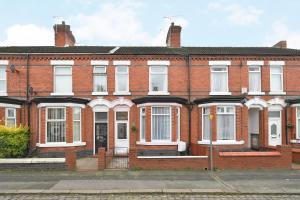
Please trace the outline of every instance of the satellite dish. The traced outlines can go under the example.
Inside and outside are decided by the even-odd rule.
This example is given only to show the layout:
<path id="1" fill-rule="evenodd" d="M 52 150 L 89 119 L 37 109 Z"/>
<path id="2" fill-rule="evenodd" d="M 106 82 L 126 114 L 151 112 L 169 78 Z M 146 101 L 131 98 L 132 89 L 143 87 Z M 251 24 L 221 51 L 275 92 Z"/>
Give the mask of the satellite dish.
<path id="1" fill-rule="evenodd" d="M 14 64 L 11 64 L 10 67 L 11 72 L 14 73 L 16 72 L 16 69 Z"/>

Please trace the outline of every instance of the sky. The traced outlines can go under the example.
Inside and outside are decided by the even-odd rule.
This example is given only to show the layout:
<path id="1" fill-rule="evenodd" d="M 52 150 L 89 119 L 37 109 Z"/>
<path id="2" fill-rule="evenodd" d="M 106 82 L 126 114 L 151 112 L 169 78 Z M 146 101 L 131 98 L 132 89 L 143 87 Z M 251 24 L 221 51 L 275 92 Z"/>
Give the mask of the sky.
<path id="1" fill-rule="evenodd" d="M 63 20 L 71 25 L 71 29 L 76 39 L 76 45 L 125 46 L 165 46 L 166 33 L 171 22 L 182 26 L 182 33 L 181 40 L 182 46 L 271 46 L 281 40 L 287 40 L 289 48 L 300 48 L 300 0 L 294 0 L 178 0 L 8 0 L 0 0 L 1 5 L 0 20 L 0 46 L 25 46 L 54 45 L 54 38 L 53 25 Z"/>

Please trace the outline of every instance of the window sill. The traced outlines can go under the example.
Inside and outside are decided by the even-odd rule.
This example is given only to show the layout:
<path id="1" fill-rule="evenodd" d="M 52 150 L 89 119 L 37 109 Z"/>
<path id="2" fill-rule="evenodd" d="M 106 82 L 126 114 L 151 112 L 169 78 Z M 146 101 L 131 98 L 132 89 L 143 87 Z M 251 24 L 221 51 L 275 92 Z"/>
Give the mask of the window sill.
<path id="1" fill-rule="evenodd" d="M 5 92 L 0 92 L 0 96 L 7 96 L 9 95 Z"/>
<path id="2" fill-rule="evenodd" d="M 296 139 L 294 140 L 289 141 L 294 144 L 300 144 L 300 139 Z"/>
<path id="3" fill-rule="evenodd" d="M 92 95 L 97 96 L 101 96 L 108 95 L 108 92 L 92 92 Z"/>
<path id="4" fill-rule="evenodd" d="M 165 92 L 161 91 L 162 92 L 156 92 L 152 91 L 147 93 L 149 94 L 147 95 L 170 95 L 170 93 L 169 92 Z"/>
<path id="5" fill-rule="evenodd" d="M 86 144 L 86 142 L 80 142 L 68 143 L 60 142 L 58 143 L 47 143 L 43 144 L 37 143 L 36 146 L 39 147 L 70 147 L 81 146 L 85 146 Z"/>
<path id="6" fill-rule="evenodd" d="M 131 95 L 131 92 L 114 92 L 113 95 L 121 96 L 130 95 Z"/>
<path id="7" fill-rule="evenodd" d="M 163 145 L 161 146 L 166 145 L 178 145 L 178 142 L 168 142 L 170 141 L 163 142 L 165 141 L 158 142 L 160 141 L 151 142 L 137 141 L 136 144 L 139 145 L 147 145 L 149 146 L 154 145 L 152 146 L 157 145 Z"/>
<path id="8" fill-rule="evenodd" d="M 278 91 L 280 92 L 269 92 L 269 95 L 286 95 L 286 92 L 282 92 Z"/>
<path id="9" fill-rule="evenodd" d="M 248 92 L 248 95 L 265 95 L 265 92 Z"/>
<path id="10" fill-rule="evenodd" d="M 72 92 L 70 93 L 52 93 L 49 95 L 54 96 L 74 96 L 74 93 Z"/>
<path id="11" fill-rule="evenodd" d="M 239 141 L 233 140 L 216 140 L 218 141 L 213 141 L 212 144 L 215 145 L 240 145 L 244 144 L 244 141 L 243 140 Z M 201 140 L 203 141 L 198 141 L 198 144 L 202 144 L 209 145 L 210 143 L 210 141 L 208 140 Z"/>
<path id="12" fill-rule="evenodd" d="M 210 92 L 209 95 L 230 95 L 233 93 L 229 92 Z"/>

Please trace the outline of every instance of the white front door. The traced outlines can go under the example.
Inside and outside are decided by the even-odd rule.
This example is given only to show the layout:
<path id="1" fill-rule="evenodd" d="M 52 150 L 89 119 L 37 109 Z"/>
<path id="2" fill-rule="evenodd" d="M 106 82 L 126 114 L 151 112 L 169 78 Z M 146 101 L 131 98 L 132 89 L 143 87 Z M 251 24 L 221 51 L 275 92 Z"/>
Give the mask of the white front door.
<path id="1" fill-rule="evenodd" d="M 128 154 L 129 146 L 129 130 L 128 125 L 129 127 L 128 118 L 128 111 L 117 111 L 115 117 L 115 154 Z"/>
<path id="2" fill-rule="evenodd" d="M 269 111 L 269 119 L 268 123 L 269 135 L 269 146 L 273 146 L 280 145 L 282 144 L 281 134 L 282 136 L 281 129 L 281 111 Z"/>

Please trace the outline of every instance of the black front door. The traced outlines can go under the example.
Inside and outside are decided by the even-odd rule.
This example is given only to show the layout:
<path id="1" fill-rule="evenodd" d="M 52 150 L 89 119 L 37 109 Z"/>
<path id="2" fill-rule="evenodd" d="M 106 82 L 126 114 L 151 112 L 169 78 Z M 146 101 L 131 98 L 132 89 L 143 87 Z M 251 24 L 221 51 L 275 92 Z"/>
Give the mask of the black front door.
<path id="1" fill-rule="evenodd" d="M 98 152 L 98 148 L 103 147 L 106 149 L 107 149 L 107 123 L 95 123 L 95 154 L 99 153 Z"/>

